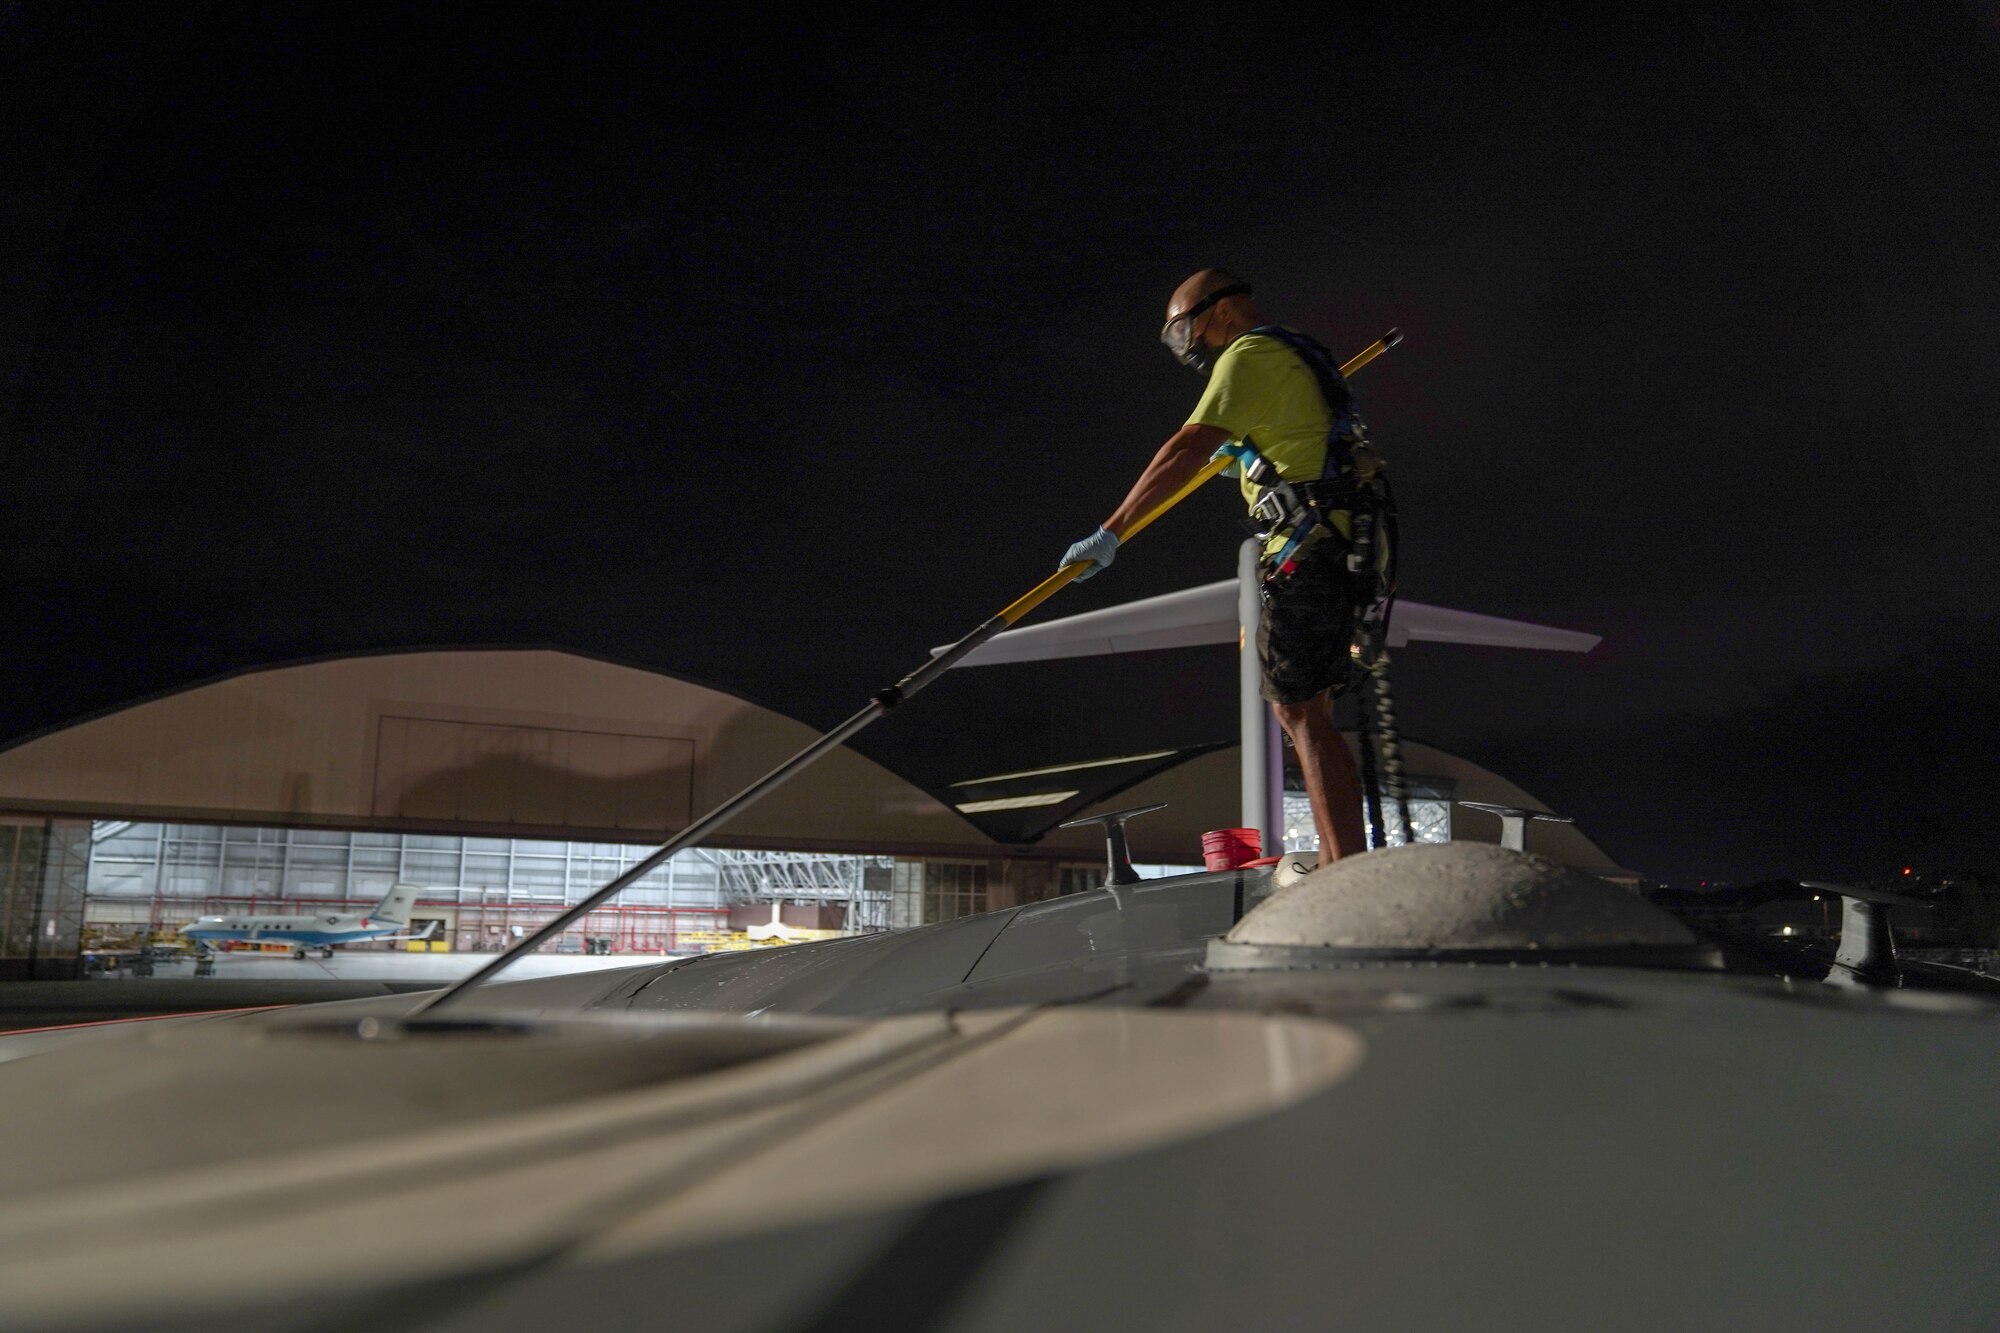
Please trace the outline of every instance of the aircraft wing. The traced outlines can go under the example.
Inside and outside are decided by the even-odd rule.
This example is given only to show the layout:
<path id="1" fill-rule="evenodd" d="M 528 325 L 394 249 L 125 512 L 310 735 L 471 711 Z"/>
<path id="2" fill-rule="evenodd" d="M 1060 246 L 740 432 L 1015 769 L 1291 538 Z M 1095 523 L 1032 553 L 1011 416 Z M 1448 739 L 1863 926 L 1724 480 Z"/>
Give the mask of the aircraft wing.
<path id="1" fill-rule="evenodd" d="M 1002 633 L 962 659 L 958 666 L 989 665 L 1238 642 L 1239 630 L 1237 609 L 1238 581 L 1231 579 Z M 1419 641 L 1587 653 L 1601 641 L 1600 636 L 1399 599 L 1392 619 L 1390 647 Z"/>

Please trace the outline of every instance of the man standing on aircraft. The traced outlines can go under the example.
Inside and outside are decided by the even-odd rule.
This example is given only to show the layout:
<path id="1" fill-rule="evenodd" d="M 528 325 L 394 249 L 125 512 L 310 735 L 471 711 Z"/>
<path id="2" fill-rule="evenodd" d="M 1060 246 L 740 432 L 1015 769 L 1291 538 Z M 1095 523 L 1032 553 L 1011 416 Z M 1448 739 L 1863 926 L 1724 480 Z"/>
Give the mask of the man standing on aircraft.
<path id="1" fill-rule="evenodd" d="M 1265 602 L 1257 643 L 1263 673 L 1262 691 L 1297 753 L 1320 840 L 1320 864 L 1366 850 L 1360 784 L 1354 762 L 1334 721 L 1333 700 L 1351 684 L 1350 646 L 1357 612 L 1347 560 L 1352 517 L 1336 508 L 1340 487 L 1352 487 L 1356 419 L 1345 383 L 1327 349 L 1292 330 L 1268 323 L 1253 304 L 1251 287 L 1221 269 L 1206 269 L 1188 278 L 1172 294 L 1161 339 L 1185 365 L 1211 373 L 1208 387 L 1187 422 L 1167 440 L 1099 531 L 1071 546 L 1060 562 L 1093 561 L 1083 579 L 1112 563 L 1120 538 L 1137 518 L 1179 491 L 1221 447 L 1237 453 L 1244 494 L 1254 510 L 1281 497 L 1294 517 L 1302 505 L 1318 519 L 1282 528 L 1267 545 L 1263 570 Z"/>

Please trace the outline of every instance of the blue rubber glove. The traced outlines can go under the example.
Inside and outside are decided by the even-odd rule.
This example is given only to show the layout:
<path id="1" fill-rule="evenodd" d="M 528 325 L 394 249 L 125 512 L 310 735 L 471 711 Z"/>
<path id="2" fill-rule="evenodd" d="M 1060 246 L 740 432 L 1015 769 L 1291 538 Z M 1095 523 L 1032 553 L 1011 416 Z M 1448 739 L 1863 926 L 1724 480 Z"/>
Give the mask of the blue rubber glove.
<path id="1" fill-rule="evenodd" d="M 1221 475 L 1231 479 L 1240 479 L 1242 475 L 1250 450 L 1237 441 L 1226 441 L 1223 445 L 1219 446 L 1211 456 L 1211 461 L 1226 455 L 1233 460 L 1223 471 Z"/>
<path id="2" fill-rule="evenodd" d="M 1070 546 L 1059 563 L 1060 568 L 1079 561 L 1092 561 L 1092 567 L 1076 577 L 1078 582 L 1087 579 L 1112 563 L 1119 544 L 1119 538 L 1107 529 L 1100 527 L 1094 534 Z"/>

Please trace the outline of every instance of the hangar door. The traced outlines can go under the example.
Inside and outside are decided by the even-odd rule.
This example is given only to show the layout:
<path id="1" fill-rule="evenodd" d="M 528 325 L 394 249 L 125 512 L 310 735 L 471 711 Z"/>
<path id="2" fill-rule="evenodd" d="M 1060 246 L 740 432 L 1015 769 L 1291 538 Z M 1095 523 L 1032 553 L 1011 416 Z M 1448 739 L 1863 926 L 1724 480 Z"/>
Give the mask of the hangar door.
<path id="1" fill-rule="evenodd" d="M 663 831 L 684 827 L 691 819 L 694 742 L 688 739 L 383 715 L 378 722 L 372 812 L 382 816 L 481 823 Z"/>

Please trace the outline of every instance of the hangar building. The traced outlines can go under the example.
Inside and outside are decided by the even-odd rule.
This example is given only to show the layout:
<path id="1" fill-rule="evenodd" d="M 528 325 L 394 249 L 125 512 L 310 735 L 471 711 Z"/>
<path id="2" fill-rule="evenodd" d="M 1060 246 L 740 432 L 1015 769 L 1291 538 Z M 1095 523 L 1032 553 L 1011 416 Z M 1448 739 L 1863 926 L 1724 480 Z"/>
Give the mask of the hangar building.
<path id="1" fill-rule="evenodd" d="M 714 688 L 557 649 L 419 651 L 348 657 L 249 671 L 110 712 L 0 751 L 0 975 L 70 976 L 91 932 L 170 927 L 213 911 L 367 910 L 397 881 L 423 885 L 416 917 L 439 922 L 445 947 L 490 952 L 574 902 L 815 737 L 805 724 Z M 683 852 L 605 909 L 578 923 L 559 949 L 651 953 L 709 948 L 772 910 L 802 929 L 884 929 L 1038 900 L 1101 882 L 1103 845 L 1096 829 L 1055 827 L 1084 811 L 1168 802 L 1130 827 L 1135 859 L 1161 867 L 1198 864 L 1201 832 L 1237 823 L 1237 750 L 1229 746 L 1101 756 L 1008 774 L 971 773 L 941 792 L 928 791 L 845 748 L 739 817 L 712 847 Z M 1453 808 L 1454 800 L 1546 808 L 1506 780 L 1442 750 L 1406 743 L 1419 836 L 1498 841 L 1498 820 Z M 1572 864 L 1612 872 L 1615 863 L 1572 826 L 1536 822 L 1528 846 Z"/>

